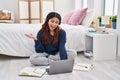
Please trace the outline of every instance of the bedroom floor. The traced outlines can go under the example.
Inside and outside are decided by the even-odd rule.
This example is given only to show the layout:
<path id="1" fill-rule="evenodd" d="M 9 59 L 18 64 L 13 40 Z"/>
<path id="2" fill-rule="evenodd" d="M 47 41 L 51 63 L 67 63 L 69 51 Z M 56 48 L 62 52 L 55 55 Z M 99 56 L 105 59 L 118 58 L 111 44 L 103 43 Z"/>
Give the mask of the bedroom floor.
<path id="1" fill-rule="evenodd" d="M 82 53 L 78 53 L 78 56 L 76 58 L 75 63 L 79 62 L 82 63 L 92 63 L 94 64 L 94 68 L 90 71 L 88 72 L 74 71 L 71 73 L 59 74 L 55 75 L 51 75 L 45 74 L 42 78 L 32 77 L 18 76 L 19 71 L 23 68 L 27 66 L 31 66 L 30 62 L 29 64 L 29 59 L 27 58 L 12 57 L 0 55 L 0 80 L 120 80 L 120 60 L 116 60 L 102 61 L 94 61 L 90 59 L 84 57 Z"/>

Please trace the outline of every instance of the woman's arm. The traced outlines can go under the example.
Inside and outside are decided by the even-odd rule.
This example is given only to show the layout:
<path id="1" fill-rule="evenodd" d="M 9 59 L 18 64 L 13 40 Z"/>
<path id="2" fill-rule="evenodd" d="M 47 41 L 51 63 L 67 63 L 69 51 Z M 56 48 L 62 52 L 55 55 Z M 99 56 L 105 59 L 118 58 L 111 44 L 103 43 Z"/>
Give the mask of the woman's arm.
<path id="1" fill-rule="evenodd" d="M 36 52 L 39 52 L 37 53 L 41 52 L 45 52 L 44 46 L 43 46 L 41 38 L 41 31 L 39 31 L 37 35 L 37 39 L 33 41 L 35 41 L 35 48 Z"/>
<path id="2" fill-rule="evenodd" d="M 38 40 L 37 39 L 33 34 L 24 34 L 29 38 L 30 38 L 34 40 Z"/>
<path id="3" fill-rule="evenodd" d="M 63 30 L 60 31 L 59 46 L 60 58 L 62 60 L 67 59 L 67 54 L 65 46 L 66 40 L 66 32 Z"/>
<path id="4" fill-rule="evenodd" d="M 37 53 L 42 52 L 46 51 L 45 50 L 41 40 L 41 31 L 39 31 L 36 38 L 34 35 L 30 34 L 25 34 L 26 36 L 34 40 L 35 42 L 35 50 Z"/>

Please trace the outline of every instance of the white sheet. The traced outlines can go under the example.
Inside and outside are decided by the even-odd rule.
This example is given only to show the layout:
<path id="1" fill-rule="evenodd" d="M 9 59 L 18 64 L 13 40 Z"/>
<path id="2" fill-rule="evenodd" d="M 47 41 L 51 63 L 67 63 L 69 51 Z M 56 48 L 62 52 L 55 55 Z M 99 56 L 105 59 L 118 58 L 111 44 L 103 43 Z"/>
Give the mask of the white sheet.
<path id="1" fill-rule="evenodd" d="M 0 54 L 2 54 L 14 56 L 18 56 L 25 57 L 29 56 L 34 53 L 35 53 L 34 46 L 34 41 L 31 39 L 27 38 L 24 34 L 28 33 L 32 33 L 32 34 L 36 35 L 40 28 L 41 28 L 41 24 L 0 24 Z M 65 30 L 67 34 L 67 38 L 66 49 L 75 49 L 76 51 L 80 51 L 84 50 L 84 46 L 85 36 L 84 38 L 86 30 L 83 26 L 80 26 L 82 25 L 76 26 L 64 24 L 59 25 Z"/>

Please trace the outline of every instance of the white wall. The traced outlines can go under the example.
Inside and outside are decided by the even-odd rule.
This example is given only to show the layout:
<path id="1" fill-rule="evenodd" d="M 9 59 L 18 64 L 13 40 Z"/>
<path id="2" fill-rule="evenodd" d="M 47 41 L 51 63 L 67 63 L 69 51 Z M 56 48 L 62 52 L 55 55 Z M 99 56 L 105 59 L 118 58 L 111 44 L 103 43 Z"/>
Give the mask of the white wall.
<path id="1" fill-rule="evenodd" d="M 118 5 L 118 9 L 117 22 L 117 27 L 118 39 L 118 55 L 120 58 L 120 5 Z M 118 4 L 120 4 L 120 0 L 118 0 Z"/>
<path id="2" fill-rule="evenodd" d="M 118 37 L 118 41 L 117 50 L 117 54 L 120 58 L 120 28 L 118 30 L 117 28 Z"/>
<path id="3" fill-rule="evenodd" d="M 82 2 L 83 4 L 83 0 L 75 0 L 75 9 L 82 9 L 83 5 Z"/>
<path id="4" fill-rule="evenodd" d="M 68 12 L 74 9 L 75 9 L 75 1 L 73 0 L 55 0 L 55 10 L 60 13 L 62 17 Z M 3 9 L 13 11 L 15 15 L 15 22 L 18 22 L 18 0 L 0 0 L 0 9 Z"/>
<path id="5" fill-rule="evenodd" d="M 55 11 L 59 12 L 60 13 L 62 17 L 66 15 L 64 14 L 66 14 L 70 11 L 74 9 L 75 9 L 75 1 L 73 0 L 55 0 Z"/>
<path id="6" fill-rule="evenodd" d="M 87 0 L 87 3 L 88 9 L 94 9 L 94 5 L 95 1 L 93 0 Z"/>
<path id="7" fill-rule="evenodd" d="M 120 0 L 118 0 L 118 9 L 117 22 L 117 29 L 120 29 Z"/>
<path id="8" fill-rule="evenodd" d="M 88 4 L 87 2 L 88 6 L 88 9 L 93 9 L 94 11 L 94 16 L 95 18 L 99 16 L 103 15 L 103 8 L 104 10 L 103 6 L 104 8 L 103 4 L 104 0 L 88 0 Z"/>

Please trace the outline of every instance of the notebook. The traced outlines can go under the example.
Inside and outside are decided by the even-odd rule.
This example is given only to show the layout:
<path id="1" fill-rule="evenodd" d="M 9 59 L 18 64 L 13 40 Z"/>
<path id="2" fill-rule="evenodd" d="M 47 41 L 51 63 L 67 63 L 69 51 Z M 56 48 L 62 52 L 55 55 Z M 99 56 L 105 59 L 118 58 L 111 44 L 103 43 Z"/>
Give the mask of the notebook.
<path id="1" fill-rule="evenodd" d="M 45 74 L 46 70 L 44 68 L 40 68 L 30 67 L 26 67 L 22 69 L 19 74 L 21 76 L 26 76 L 37 77 L 41 77 Z"/>
<path id="2" fill-rule="evenodd" d="M 91 71 L 89 70 L 93 69 L 94 65 L 92 64 L 81 63 L 77 63 L 77 65 L 76 63 L 73 69 L 75 70 L 82 71 Z"/>
<path id="3" fill-rule="evenodd" d="M 58 61 L 52 61 L 50 64 L 48 69 L 45 70 L 49 73 L 48 74 L 52 75 L 50 74 L 57 74 L 64 73 L 68 73 L 73 71 L 74 60 L 60 60 Z"/>

